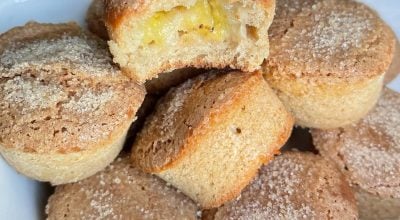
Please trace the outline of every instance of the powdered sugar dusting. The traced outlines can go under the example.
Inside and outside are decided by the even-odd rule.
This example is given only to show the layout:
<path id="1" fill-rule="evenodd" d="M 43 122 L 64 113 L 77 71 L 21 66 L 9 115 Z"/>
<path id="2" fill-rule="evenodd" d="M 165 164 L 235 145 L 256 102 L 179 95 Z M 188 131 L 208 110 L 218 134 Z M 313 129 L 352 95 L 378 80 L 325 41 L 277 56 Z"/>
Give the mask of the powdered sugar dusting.
<path id="1" fill-rule="evenodd" d="M 66 94 L 60 86 L 55 85 L 51 84 L 47 85 L 43 83 L 36 79 L 30 80 L 25 79 L 20 76 L 14 78 L 9 80 L 5 82 L 3 86 L 4 100 L 6 101 L 11 105 L 15 105 L 22 108 L 23 113 L 29 110 L 40 109 L 47 108 L 55 105 L 62 100 L 66 99 Z"/>

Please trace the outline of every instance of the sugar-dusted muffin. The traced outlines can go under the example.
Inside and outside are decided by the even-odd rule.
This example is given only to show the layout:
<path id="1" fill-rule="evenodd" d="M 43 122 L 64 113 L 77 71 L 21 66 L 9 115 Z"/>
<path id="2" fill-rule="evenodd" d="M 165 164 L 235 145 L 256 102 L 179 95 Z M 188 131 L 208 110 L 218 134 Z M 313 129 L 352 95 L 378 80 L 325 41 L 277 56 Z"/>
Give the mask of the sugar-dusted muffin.
<path id="1" fill-rule="evenodd" d="M 0 153 L 18 172 L 35 179 L 42 181 L 48 181 L 54 184 L 59 184 L 76 181 L 94 174 L 103 169 L 116 158 L 122 147 L 129 127 L 135 118 L 135 114 L 144 98 L 144 87 L 126 77 L 112 64 L 112 60 L 104 42 L 93 36 L 84 32 L 75 23 L 59 24 L 49 24 L 29 23 L 24 26 L 14 28 L 0 36 Z"/>
<path id="2" fill-rule="evenodd" d="M 357 193 L 356 196 L 358 200 L 361 219 L 398 219 L 400 216 L 400 94 L 389 89 L 385 88 L 383 94 L 375 108 L 364 118 L 359 123 L 341 128 L 324 131 L 322 130 L 312 130 L 315 145 L 323 156 L 335 162 L 342 171 L 345 174 Z"/>
<path id="3" fill-rule="evenodd" d="M 153 114 L 147 119 L 143 129 L 138 135 L 133 146 L 132 158 L 137 165 L 146 172 L 153 173 L 170 183 L 190 197 L 204 208 L 218 207 L 223 203 L 237 196 L 256 174 L 261 165 L 268 162 L 286 141 L 291 131 L 293 124 L 293 119 L 267 84 L 260 73 L 246 73 L 235 71 L 225 73 L 219 72 L 211 72 L 190 80 L 171 90 L 160 100 Z"/>
<path id="4" fill-rule="evenodd" d="M 364 116 L 375 104 L 381 91 L 385 74 L 392 60 L 395 46 L 395 39 L 393 33 L 374 11 L 361 3 L 350 0 L 279 0 L 277 4 L 276 16 L 269 32 L 270 42 L 270 56 L 264 65 L 265 77 L 285 105 L 295 116 L 297 125 L 315 128 L 326 129 L 338 127 L 356 122 Z"/>
<path id="5" fill-rule="evenodd" d="M 310 153 L 288 152 L 277 157 L 269 164 L 261 169 L 259 174 L 253 182 L 243 190 L 240 196 L 235 200 L 225 204 L 214 213 L 214 219 L 307 219 L 341 219 L 345 220 L 349 219 L 358 219 L 358 213 L 356 204 L 353 193 L 343 174 L 337 169 L 333 163 L 330 163 L 319 156 Z"/>
<path id="6" fill-rule="evenodd" d="M 107 30 L 105 25 L 104 18 L 105 9 L 104 0 L 92 0 L 92 2 L 90 5 L 86 14 L 86 21 L 88 29 L 94 34 L 105 40 L 109 39 Z"/>
<path id="7" fill-rule="evenodd" d="M 114 59 L 128 75 L 141 81 L 145 81 L 165 72 L 169 72 L 173 70 L 186 67 L 207 68 L 220 68 L 229 67 L 246 71 L 252 71 L 259 69 L 263 61 L 268 55 L 268 29 L 273 19 L 275 7 L 275 0 L 188 0 L 166 1 L 112 0 L 106 0 L 105 21 L 111 41 L 109 43 Z"/>
<path id="8" fill-rule="evenodd" d="M 63 219 L 167 219 L 197 219 L 198 212 L 196 204 L 187 197 L 170 186 L 164 181 L 153 175 L 144 173 L 130 163 L 129 157 L 125 156 L 121 156 L 104 170 L 89 178 L 75 183 L 57 186 L 54 193 L 49 199 L 46 208 L 48 220 Z"/>

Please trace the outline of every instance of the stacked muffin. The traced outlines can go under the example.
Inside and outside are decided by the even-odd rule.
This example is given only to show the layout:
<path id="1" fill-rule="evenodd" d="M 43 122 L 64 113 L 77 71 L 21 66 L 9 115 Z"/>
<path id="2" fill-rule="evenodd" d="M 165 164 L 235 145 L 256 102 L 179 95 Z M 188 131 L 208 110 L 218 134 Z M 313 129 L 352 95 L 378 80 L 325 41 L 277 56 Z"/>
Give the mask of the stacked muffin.
<path id="1" fill-rule="evenodd" d="M 73 24 L 49 24 L 29 23 L 0 35 L 0 109 L 0 152 L 5 159 L 21 173 L 35 179 L 58 185 L 45 210 L 49 219 L 356 219 L 400 218 L 400 199 L 398 185 L 400 162 L 397 158 L 399 144 L 400 94 L 385 88 L 381 94 L 385 78 L 389 82 L 398 65 L 391 65 L 395 51 L 395 39 L 393 33 L 377 14 L 363 4 L 350 0 L 240 0 L 236 1 L 214 0 L 171 1 L 95 0 L 87 12 L 88 27 L 97 37 Z M 295 125 L 311 129 L 319 155 L 290 149 L 279 155 Z M 109 40 L 107 45 L 99 37 Z"/>

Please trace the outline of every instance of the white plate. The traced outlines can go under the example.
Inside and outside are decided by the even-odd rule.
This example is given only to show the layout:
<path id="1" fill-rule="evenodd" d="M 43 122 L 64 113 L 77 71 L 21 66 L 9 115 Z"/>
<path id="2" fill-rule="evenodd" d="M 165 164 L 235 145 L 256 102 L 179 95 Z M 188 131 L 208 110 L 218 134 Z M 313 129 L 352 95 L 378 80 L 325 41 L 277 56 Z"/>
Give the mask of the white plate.
<path id="1" fill-rule="evenodd" d="M 0 0 L 0 33 L 18 25 L 22 25 L 28 21 L 33 20 L 41 22 L 65 22 L 73 20 L 78 22 L 84 26 L 84 18 L 87 8 L 91 0 L 70 0 L 66 1 L 54 0 Z M 29 179 L 18 174 L 3 161 L 0 156 L 0 219 L 40 219 L 43 215 L 45 201 L 46 197 L 47 185 L 36 182 Z M 398 36 L 400 36 L 400 0 L 387 0 L 383 1 L 371 0 L 363 0 L 368 4 L 379 12 L 385 21 L 390 24 Z M 394 81 L 389 86 L 400 92 L 400 76 Z"/>

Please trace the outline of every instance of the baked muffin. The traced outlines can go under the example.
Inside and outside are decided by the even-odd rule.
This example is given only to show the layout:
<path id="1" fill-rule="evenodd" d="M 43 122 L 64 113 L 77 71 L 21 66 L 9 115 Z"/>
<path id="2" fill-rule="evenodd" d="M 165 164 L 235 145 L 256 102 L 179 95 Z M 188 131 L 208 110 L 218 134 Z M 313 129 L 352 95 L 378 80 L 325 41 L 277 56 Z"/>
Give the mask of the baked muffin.
<path id="1" fill-rule="evenodd" d="M 261 165 L 270 161 L 274 155 L 286 141 L 291 131 L 293 124 L 293 120 L 290 114 L 286 112 L 282 104 L 264 80 L 261 73 L 247 73 L 232 71 L 227 73 L 213 72 L 194 78 L 171 90 L 159 101 L 154 112 L 146 121 L 144 127 L 137 137 L 133 146 L 132 158 L 139 167 L 146 172 L 153 173 L 170 183 L 183 192 L 204 208 L 218 207 L 223 203 L 237 196 L 256 174 Z"/>
<path id="2" fill-rule="evenodd" d="M 355 190 L 358 201 L 361 219 L 398 219 L 400 216 L 400 126 L 400 94 L 385 88 L 383 94 L 375 108 L 364 118 L 359 123 L 341 128 L 324 131 L 320 130 L 312 130 L 315 145 L 323 156 L 335 162 L 351 183 Z"/>
<path id="3" fill-rule="evenodd" d="M 229 67 L 246 71 L 253 71 L 259 69 L 263 61 L 268 55 L 268 38 L 262 36 L 266 36 L 274 15 L 275 0 L 239 0 L 235 1 L 223 0 L 195 0 L 161 1 L 115 0 L 106 0 L 105 21 L 111 40 L 109 44 L 111 52 L 114 56 L 114 61 L 120 65 L 125 73 L 141 82 L 153 78 L 162 73 L 185 67 L 208 68 L 220 68 Z"/>
<path id="4" fill-rule="evenodd" d="M 324 129 L 335 128 L 356 122 L 364 116 L 375 104 L 381 91 L 384 77 L 392 60 L 395 44 L 395 39 L 391 30 L 379 17 L 375 12 L 361 3 L 350 0 L 279 0 L 277 4 L 276 16 L 269 32 L 270 42 L 270 56 L 264 65 L 265 77 L 285 105 L 295 116 L 297 125 L 308 127 Z"/>
<path id="5" fill-rule="evenodd" d="M 350 187 L 341 173 L 334 165 L 326 161 L 319 156 L 310 153 L 288 152 L 278 157 L 267 166 L 263 166 L 257 178 L 248 186 L 243 191 L 239 197 L 235 200 L 225 204 L 217 210 L 213 219 L 323 219 L 358 219 L 358 214 L 355 199 Z"/>
<path id="6" fill-rule="evenodd" d="M 40 181 L 48 181 L 54 184 L 59 184 L 76 181 L 87 177 L 103 169 L 116 158 L 122 147 L 129 127 L 135 119 L 135 114 L 143 100 L 145 92 L 143 87 L 125 76 L 112 64 L 112 60 L 104 42 L 93 36 L 82 31 L 75 23 L 57 24 L 49 24 L 29 23 L 24 26 L 14 28 L 0 36 L 0 153 L 18 172 Z"/>
<path id="7" fill-rule="evenodd" d="M 197 207 L 195 203 L 184 195 L 157 177 L 142 172 L 130 163 L 129 157 L 122 156 L 104 170 L 89 178 L 75 183 L 57 186 L 54 193 L 49 199 L 46 208 L 47 216 L 49 220 L 58 219 L 193 219 L 197 219 Z"/>
<path id="8" fill-rule="evenodd" d="M 109 39 L 107 30 L 105 24 L 104 19 L 105 9 L 104 0 L 92 0 L 92 2 L 90 5 L 86 14 L 86 22 L 89 30 L 94 34 L 105 40 Z"/>
<path id="9" fill-rule="evenodd" d="M 155 78 L 146 81 L 145 85 L 147 93 L 154 95 L 161 95 L 168 91 L 171 87 L 176 86 L 182 83 L 188 79 L 192 77 L 196 76 L 202 73 L 206 72 L 206 70 L 193 68 L 183 68 L 172 71 L 160 74 Z M 104 19 L 104 0 L 94 0 L 88 10 L 86 18 L 87 24 L 90 31 L 95 34 L 104 39 L 108 39 L 108 35 L 107 30 L 105 26 Z"/>

